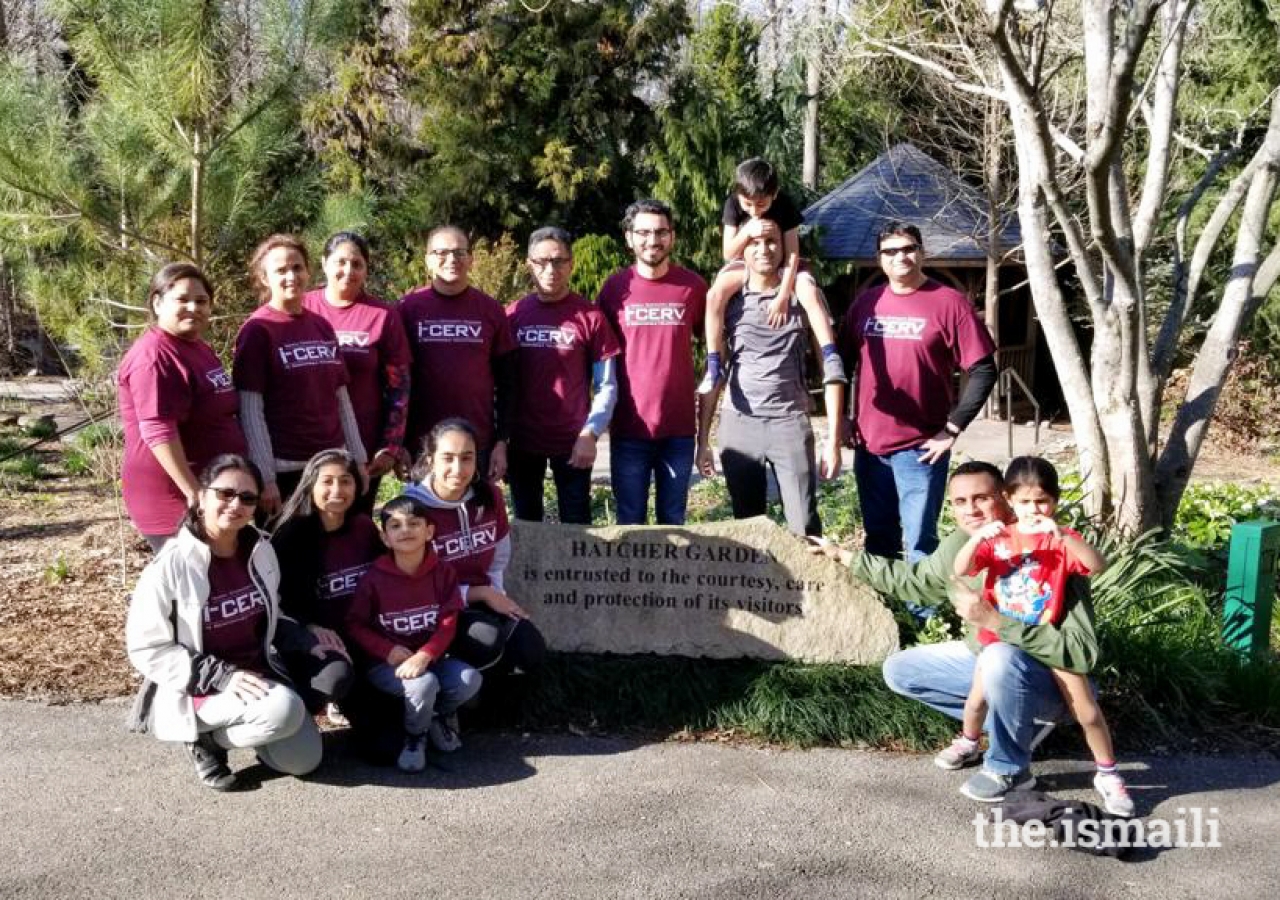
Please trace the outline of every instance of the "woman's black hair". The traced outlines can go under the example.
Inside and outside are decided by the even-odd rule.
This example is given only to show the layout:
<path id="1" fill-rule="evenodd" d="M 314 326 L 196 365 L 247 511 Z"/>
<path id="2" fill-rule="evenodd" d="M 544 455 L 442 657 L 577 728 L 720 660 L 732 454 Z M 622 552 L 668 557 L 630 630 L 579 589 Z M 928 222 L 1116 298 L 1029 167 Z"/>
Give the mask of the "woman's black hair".
<path id="1" fill-rule="evenodd" d="M 369 244 L 366 238 L 353 231 L 339 231 L 330 236 L 324 245 L 322 252 L 322 259 L 326 259 L 343 244 L 348 243 L 355 245 L 360 252 L 366 265 L 371 265 L 371 253 Z"/>
<path id="2" fill-rule="evenodd" d="M 324 466 L 337 464 L 345 466 L 346 470 L 355 480 L 358 492 L 361 485 L 359 465 L 355 458 L 344 448 L 333 448 L 321 451 L 310 459 L 303 470 L 299 483 L 284 505 L 276 524 L 277 530 L 291 520 L 309 519 L 317 515 L 312 495 L 321 470 Z"/>
<path id="3" fill-rule="evenodd" d="M 424 450 L 416 463 L 413 475 L 418 481 L 428 481 L 431 476 L 431 460 L 438 447 L 440 439 L 446 434 L 452 432 L 460 432 L 469 436 L 477 454 L 477 467 L 475 475 L 469 486 L 478 505 L 482 508 L 494 504 L 493 489 L 480 470 L 480 451 L 477 431 L 469 420 L 459 417 L 443 419 L 431 429 L 424 442 Z"/>
<path id="4" fill-rule="evenodd" d="M 209 488 L 221 473 L 228 471 L 241 471 L 249 474 L 254 482 L 256 492 L 261 495 L 265 486 L 260 470 L 250 459 L 238 454 L 223 454 L 216 457 L 205 466 L 198 479 L 198 485 L 201 492 Z M 182 523 L 190 532 L 203 542 L 208 543 L 208 536 L 205 530 L 198 501 L 188 507 Z M 252 546 L 259 538 L 257 528 L 242 529 L 238 536 L 241 546 Z M 253 523 L 261 528 L 262 511 L 260 507 L 255 507 Z"/>
<path id="5" fill-rule="evenodd" d="M 1054 466 L 1046 459 L 1034 456 L 1020 456 L 1011 460 L 1004 474 L 1004 490 L 1007 496 L 1021 487 L 1039 488 L 1056 501 L 1060 499 L 1059 476 Z"/>

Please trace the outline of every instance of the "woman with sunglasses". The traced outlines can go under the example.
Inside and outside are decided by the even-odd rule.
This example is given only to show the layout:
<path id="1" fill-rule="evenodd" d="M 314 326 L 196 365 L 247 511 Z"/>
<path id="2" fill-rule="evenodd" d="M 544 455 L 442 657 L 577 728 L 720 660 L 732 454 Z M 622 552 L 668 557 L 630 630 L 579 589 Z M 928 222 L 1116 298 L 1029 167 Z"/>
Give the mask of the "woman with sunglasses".
<path id="1" fill-rule="evenodd" d="M 189 263 L 170 263 L 159 270 L 151 280 L 146 307 L 151 323 L 125 354 L 117 373 L 118 398 L 125 439 L 121 489 L 130 519 L 155 552 L 177 533 L 186 508 L 196 499 L 198 477 L 206 462 L 222 453 L 245 453 L 246 446 L 237 415 L 237 394 L 215 351 L 203 340 L 209 325 L 214 290 L 201 269 Z"/>
<path id="2" fill-rule="evenodd" d="M 398 312 L 365 291 L 371 259 L 368 242 L 358 233 L 343 231 L 330 236 L 324 247 L 321 261 L 327 284 L 304 295 L 303 307 L 328 322 L 336 333 L 339 349 L 350 379 L 348 389 L 364 448 L 371 456 L 368 468 L 368 485 L 356 503 L 364 513 L 371 513 L 381 477 L 402 461 L 406 412 L 409 396 L 409 349 Z"/>
<path id="3" fill-rule="evenodd" d="M 485 672 L 485 692 L 492 693 L 505 675 L 536 672 L 542 665 L 546 648 L 544 638 L 519 604 L 504 591 L 504 574 L 511 555 L 510 530 L 502 492 L 478 473 L 478 442 L 475 428 L 466 420 L 454 418 L 441 421 L 427 434 L 426 447 L 415 472 L 421 478 L 405 491 L 428 509 L 434 528 L 434 544 L 439 557 L 453 566 L 466 604 L 450 654 Z"/>
<path id="4" fill-rule="evenodd" d="M 201 783 L 218 791 L 235 789 L 236 777 L 228 767 L 228 749 L 254 748 L 260 760 L 274 770 L 298 776 L 311 772 L 321 763 L 322 740 L 281 659 L 281 652 L 301 653 L 320 648 L 306 630 L 278 612 L 280 570 L 274 550 L 254 523 L 264 483 L 256 467 L 242 456 L 227 454 L 214 459 L 203 469 L 194 501 L 178 534 L 145 569 L 132 595 L 126 625 L 128 659 L 145 678 L 131 715 L 134 730 L 152 732 L 158 739 L 186 743 Z"/>
<path id="5" fill-rule="evenodd" d="M 291 670 L 305 672 L 316 666 L 340 661 L 347 677 L 351 677 L 351 657 L 341 634 L 348 609 L 362 576 L 386 549 L 370 516 L 356 506 L 359 489 L 359 466 L 347 450 L 331 449 L 317 454 L 307 464 L 297 488 L 286 503 L 272 540 L 282 568 L 281 605 L 286 614 L 307 628 L 325 649 L 324 657 L 311 656 L 289 661 Z M 327 716 L 338 725 L 347 722 L 332 704 Z"/>
<path id="6" fill-rule="evenodd" d="M 348 389 L 349 378 L 333 328 L 325 320 L 304 308 L 303 299 L 309 279 L 309 261 L 305 246 L 292 235 L 273 235 L 259 244 L 250 260 L 250 275 L 263 304 L 249 316 L 237 336 L 233 364 L 233 380 L 239 392 L 241 421 L 251 457 L 266 479 L 261 504 L 266 515 L 278 514 L 283 498 L 291 494 L 307 461 L 316 453 L 328 448 L 345 446 L 364 470 L 367 457 Z"/>

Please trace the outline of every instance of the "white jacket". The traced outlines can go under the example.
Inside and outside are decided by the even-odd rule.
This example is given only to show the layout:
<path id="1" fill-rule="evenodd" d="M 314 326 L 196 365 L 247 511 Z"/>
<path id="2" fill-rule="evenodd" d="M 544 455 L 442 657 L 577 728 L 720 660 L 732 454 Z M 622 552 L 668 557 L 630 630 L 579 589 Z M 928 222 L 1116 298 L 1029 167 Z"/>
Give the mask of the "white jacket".
<path id="1" fill-rule="evenodd" d="M 132 595 L 126 623 L 126 643 L 129 660 L 145 678 L 135 709 L 151 732 L 160 740 L 190 742 L 197 738 L 197 723 L 192 696 L 188 691 L 193 678 L 193 655 L 203 650 L 203 615 L 210 591 L 208 573 L 212 555 L 209 546 L 183 527 L 143 572 Z M 256 588 L 267 598 L 268 621 L 265 636 L 265 658 L 283 680 L 288 677 L 272 646 L 279 617 L 278 594 L 280 575 L 276 554 L 263 533 L 247 561 L 249 574 Z M 148 710 L 144 696 L 155 686 Z"/>

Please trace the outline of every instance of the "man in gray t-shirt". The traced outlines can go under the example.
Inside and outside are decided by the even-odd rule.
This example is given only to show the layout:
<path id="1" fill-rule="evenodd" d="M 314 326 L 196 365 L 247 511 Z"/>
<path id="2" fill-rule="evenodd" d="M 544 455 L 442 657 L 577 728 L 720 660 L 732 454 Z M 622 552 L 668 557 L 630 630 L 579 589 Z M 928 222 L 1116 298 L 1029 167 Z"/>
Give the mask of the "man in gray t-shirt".
<path id="1" fill-rule="evenodd" d="M 767 511 L 767 467 L 772 468 L 778 483 L 788 527 L 798 535 L 821 535 L 816 498 L 816 477 L 835 478 L 841 466 L 838 428 L 829 430 L 816 471 L 814 459 L 815 441 L 808 417 L 808 398 L 805 381 L 805 352 L 811 329 L 798 300 L 793 297 L 786 321 L 779 329 L 768 326 L 768 306 L 782 284 L 780 241 L 771 234 L 750 241 L 744 252 L 749 274 L 743 289 L 729 301 L 725 316 L 729 401 L 721 413 L 719 432 L 721 462 L 736 519 L 762 515 Z M 702 398 L 697 453 L 698 468 L 706 477 L 716 474 L 709 436 L 721 387 Z M 825 384 L 824 399 L 829 418 L 843 408 L 845 383 L 842 374 L 833 374 Z M 815 284 L 807 279 L 796 282 L 796 291 L 818 291 Z"/>

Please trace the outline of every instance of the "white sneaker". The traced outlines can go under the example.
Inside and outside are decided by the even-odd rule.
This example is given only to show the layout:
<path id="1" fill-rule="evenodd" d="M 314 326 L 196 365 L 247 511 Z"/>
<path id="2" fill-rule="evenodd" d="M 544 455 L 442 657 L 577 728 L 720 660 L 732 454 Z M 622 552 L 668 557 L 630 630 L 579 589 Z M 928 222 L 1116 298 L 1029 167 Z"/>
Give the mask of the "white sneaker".
<path id="1" fill-rule="evenodd" d="M 425 750 L 425 742 L 426 736 L 422 734 L 416 735 L 406 735 L 403 747 L 396 764 L 400 770 L 407 772 L 420 772 L 424 770 L 426 765 Z"/>
<path id="2" fill-rule="evenodd" d="M 330 724 L 339 727 L 350 727 L 350 720 L 344 715 L 336 703 L 329 703 L 326 708 L 326 717 Z"/>
<path id="3" fill-rule="evenodd" d="M 427 733 L 429 740 L 434 748 L 443 753 L 453 753 L 463 745 L 459 736 L 458 718 L 455 713 L 444 717 L 437 716 L 432 721 Z"/>
<path id="4" fill-rule="evenodd" d="M 1106 811 L 1114 815 L 1128 818 L 1134 816 L 1135 808 L 1122 777 L 1117 773 L 1106 773 L 1098 772 L 1094 779 L 1094 787 L 1103 799 L 1103 806 Z"/>
<path id="5" fill-rule="evenodd" d="M 934 764 L 938 767 L 945 770 L 956 770 L 980 762 L 983 756 L 980 741 L 973 741 L 961 735 L 954 739 L 950 745 L 938 753 L 934 758 Z"/>

